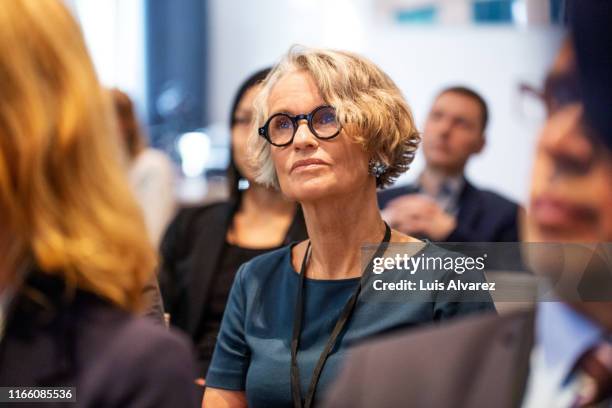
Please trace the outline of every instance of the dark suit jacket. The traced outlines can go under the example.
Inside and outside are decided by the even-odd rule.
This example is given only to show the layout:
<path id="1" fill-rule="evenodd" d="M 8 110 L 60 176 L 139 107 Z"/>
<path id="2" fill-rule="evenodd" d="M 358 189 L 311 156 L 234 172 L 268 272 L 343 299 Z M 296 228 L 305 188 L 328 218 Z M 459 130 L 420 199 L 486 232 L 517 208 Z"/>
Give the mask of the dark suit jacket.
<path id="1" fill-rule="evenodd" d="M 76 404 L 47 403 L 17 404 L 21 407 L 48 407 L 65 406 L 106 408 L 151 407 L 199 407 L 194 384 L 195 372 L 188 340 L 159 326 L 147 319 L 134 317 L 92 294 L 77 290 L 71 299 L 67 298 L 63 283 L 58 279 L 35 272 L 30 274 L 9 308 L 5 333 L 0 339 L 0 386 L 65 386 L 76 387 Z"/>
<path id="2" fill-rule="evenodd" d="M 466 180 L 465 185 L 458 198 L 457 227 L 445 241 L 450 242 L 514 242 L 518 241 L 517 219 L 519 208 L 517 204 L 493 192 L 479 189 Z M 382 210 L 392 199 L 404 195 L 418 193 L 414 186 L 410 185 L 381 191 L 378 195 L 379 205 Z"/>
<path id="3" fill-rule="evenodd" d="M 388 407 L 445 408 L 449 407 L 492 408 L 520 407 L 526 383 L 530 353 L 533 342 L 533 312 L 523 312 L 501 317 L 490 315 L 471 318 L 383 340 L 356 348 L 348 358 L 340 379 L 327 396 L 325 407 L 330 408 Z"/>
<path id="4" fill-rule="evenodd" d="M 229 201 L 181 210 L 170 225 L 161 243 L 162 266 L 159 274 L 160 286 L 166 312 L 170 314 L 171 324 L 189 334 L 195 342 L 201 337 L 202 324 L 207 314 L 209 295 L 213 285 L 214 277 L 221 259 L 226 239 L 226 235 L 237 207 L 236 203 Z M 285 239 L 285 244 L 306 239 L 307 235 L 302 213 L 299 209 Z"/>

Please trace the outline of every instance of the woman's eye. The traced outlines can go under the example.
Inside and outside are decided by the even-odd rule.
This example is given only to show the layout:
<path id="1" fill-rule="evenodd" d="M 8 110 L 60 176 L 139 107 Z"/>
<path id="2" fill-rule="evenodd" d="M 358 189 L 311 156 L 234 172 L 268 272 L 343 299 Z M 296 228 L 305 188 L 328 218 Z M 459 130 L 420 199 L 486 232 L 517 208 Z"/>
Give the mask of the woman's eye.
<path id="1" fill-rule="evenodd" d="M 331 110 L 327 110 L 325 111 L 319 112 L 315 115 L 314 122 L 318 125 L 331 125 L 335 124 L 337 119 L 336 118 L 335 112 Z"/>
<path id="2" fill-rule="evenodd" d="M 274 122 L 274 128 L 281 130 L 284 130 L 292 128 L 292 121 L 285 117 L 278 117 Z"/>
<path id="3" fill-rule="evenodd" d="M 327 124 L 334 123 L 336 119 L 334 114 L 332 113 L 328 113 L 321 116 L 319 121 L 323 124 Z"/>

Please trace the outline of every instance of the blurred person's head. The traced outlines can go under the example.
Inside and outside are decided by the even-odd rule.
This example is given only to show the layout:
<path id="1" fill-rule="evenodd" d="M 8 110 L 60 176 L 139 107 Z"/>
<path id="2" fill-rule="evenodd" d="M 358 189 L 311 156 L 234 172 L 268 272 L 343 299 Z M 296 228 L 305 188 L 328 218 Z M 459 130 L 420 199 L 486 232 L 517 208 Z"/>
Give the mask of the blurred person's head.
<path id="1" fill-rule="evenodd" d="M 556 59 L 546 81 L 544 96 L 548 110 L 548 118 L 541 132 L 538 142 L 532 176 L 527 234 L 527 241 L 578 242 L 612 242 L 612 156 L 610 151 L 592 137 L 590 129 L 585 125 L 583 107 L 581 102 L 576 75 L 576 66 L 572 42 L 566 41 Z"/>
<path id="2" fill-rule="evenodd" d="M 231 141 L 231 146 L 230 163 L 228 169 L 228 175 L 230 191 L 232 197 L 237 198 L 239 194 L 239 183 L 241 179 L 247 180 L 250 184 L 255 182 L 256 174 L 248 155 L 247 142 L 250 133 L 254 115 L 253 108 L 253 104 L 256 96 L 262 86 L 262 83 L 270 72 L 272 68 L 265 68 L 254 73 L 245 80 L 238 89 L 233 101 L 230 113 Z"/>
<path id="3" fill-rule="evenodd" d="M 279 187 L 286 196 L 302 203 L 335 195 L 339 196 L 349 194 L 360 188 L 370 188 L 374 192 L 377 185 L 383 187 L 391 184 L 398 175 L 407 170 L 413 159 L 419 140 L 410 110 L 399 89 L 387 75 L 371 62 L 355 54 L 339 51 L 293 47 L 270 74 L 255 102 L 256 126 L 261 127 L 259 136 L 252 134 L 259 182 Z M 377 178 L 373 176 L 372 163 L 381 165 Z M 284 134 L 287 140 L 275 139 L 275 134 Z M 305 115 L 294 122 L 294 115 Z"/>
<path id="4" fill-rule="evenodd" d="M 138 306 L 143 285 L 154 267 L 155 254 L 147 240 L 145 226 L 119 164 L 116 138 L 110 137 L 116 129 L 108 95 L 98 82 L 80 30 L 72 16 L 60 0 L 14 0 L 3 2 L 0 12 L 0 135 L 0 243 L 0 285 L 16 284 L 14 275 L 31 263 L 43 273 L 60 277 L 70 289 L 78 288 L 92 292 L 126 309 L 134 309 Z"/>
<path id="5" fill-rule="evenodd" d="M 573 243 L 565 246 L 549 244 L 538 251 L 538 247 L 532 248 L 537 255 L 534 271 L 549 278 L 554 295 L 609 327 L 612 323 L 610 316 L 612 275 L 610 275 L 609 246 L 587 245 L 583 243 L 612 243 L 612 152 L 593 134 L 593 130 L 586 124 L 584 108 L 578 79 L 573 44 L 566 39 L 546 80 L 542 96 L 548 111 L 547 119 L 538 139 L 532 175 L 528 216 L 526 222 L 525 237 L 528 242 Z"/>
<path id="6" fill-rule="evenodd" d="M 572 37 L 575 47 L 581 92 L 587 120 L 594 130 L 593 135 L 598 138 L 612 150 L 612 115 L 610 115 L 610 106 L 612 106 L 612 77 L 609 73 L 612 69 L 612 47 L 608 46 L 612 43 L 612 3 L 604 0 L 576 0 L 567 2 L 567 13 Z"/>
<path id="7" fill-rule="evenodd" d="M 130 158 L 135 158 L 147 145 L 146 140 L 139 125 L 132 100 L 127 94 L 116 88 L 112 88 L 110 92 L 117 117 L 121 142 L 125 147 L 126 152 Z"/>
<path id="8" fill-rule="evenodd" d="M 462 173 L 467 162 L 471 156 L 480 152 L 485 144 L 485 132 L 489 115 L 487 105 L 483 98 L 477 93 L 469 88 L 456 86 L 444 89 L 435 99 L 425 123 L 423 135 L 423 150 L 427 166 L 448 175 L 456 175 Z"/>

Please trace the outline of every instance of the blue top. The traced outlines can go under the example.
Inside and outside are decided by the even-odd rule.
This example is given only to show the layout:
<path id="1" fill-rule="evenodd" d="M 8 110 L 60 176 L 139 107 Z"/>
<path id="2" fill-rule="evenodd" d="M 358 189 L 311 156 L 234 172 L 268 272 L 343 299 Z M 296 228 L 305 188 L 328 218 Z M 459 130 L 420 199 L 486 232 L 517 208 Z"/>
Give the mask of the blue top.
<path id="1" fill-rule="evenodd" d="M 568 305 L 562 302 L 542 302 L 538 304 L 536 315 L 536 323 L 535 342 L 542 348 L 545 363 L 550 369 L 561 370 L 563 374 L 563 381 L 565 386 L 571 379 L 572 370 L 577 361 L 584 353 L 603 339 L 603 329 L 594 322 Z"/>
<path id="2" fill-rule="evenodd" d="M 207 387 L 246 392 L 249 407 L 291 407 L 290 350 L 296 297 L 299 286 L 299 275 L 291 264 L 291 245 L 277 250 L 257 257 L 241 266 L 233 283 L 214 354 L 206 377 Z M 315 397 L 315 402 L 324 396 L 325 391 L 336 376 L 341 362 L 350 346 L 374 335 L 473 312 L 495 310 L 488 292 L 483 301 L 459 302 L 437 296 L 435 291 L 423 292 L 417 301 L 405 299 L 411 295 L 403 294 L 403 301 L 393 298 L 377 302 L 377 293 L 365 284 L 353 315 L 337 342 L 323 369 Z M 302 396 L 306 395 L 315 365 L 344 306 L 359 283 L 359 278 L 338 280 L 317 280 L 305 278 L 303 325 L 298 356 Z M 429 243 L 422 252 L 429 255 L 452 254 Z M 452 276 L 433 273 L 419 276 L 424 280 L 448 281 Z M 483 273 L 462 274 L 463 281 L 484 281 Z M 402 277 L 410 278 L 408 271 Z"/>

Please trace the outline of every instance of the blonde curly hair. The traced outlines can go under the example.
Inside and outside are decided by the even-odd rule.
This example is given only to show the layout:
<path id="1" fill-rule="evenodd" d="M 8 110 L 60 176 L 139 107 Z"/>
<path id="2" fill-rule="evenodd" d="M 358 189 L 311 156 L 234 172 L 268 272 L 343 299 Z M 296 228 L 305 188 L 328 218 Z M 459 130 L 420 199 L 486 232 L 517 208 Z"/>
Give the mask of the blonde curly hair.
<path id="1" fill-rule="evenodd" d="M 338 119 L 345 132 L 365 149 L 372 161 L 384 164 L 388 168 L 377 180 L 377 187 L 385 187 L 391 185 L 400 174 L 407 171 L 414 158 L 420 140 L 410 108 L 395 83 L 376 65 L 362 56 L 344 51 L 293 46 L 274 68 L 263 83 L 263 87 L 254 103 L 255 117 L 249 143 L 255 167 L 258 171 L 257 181 L 262 184 L 279 188 L 278 178 L 271 157 L 271 146 L 266 140 L 258 135 L 257 129 L 263 125 L 269 116 L 268 107 L 268 98 L 274 86 L 283 77 L 291 72 L 302 71 L 308 72 L 313 78 L 325 102 L 336 109 Z"/>

